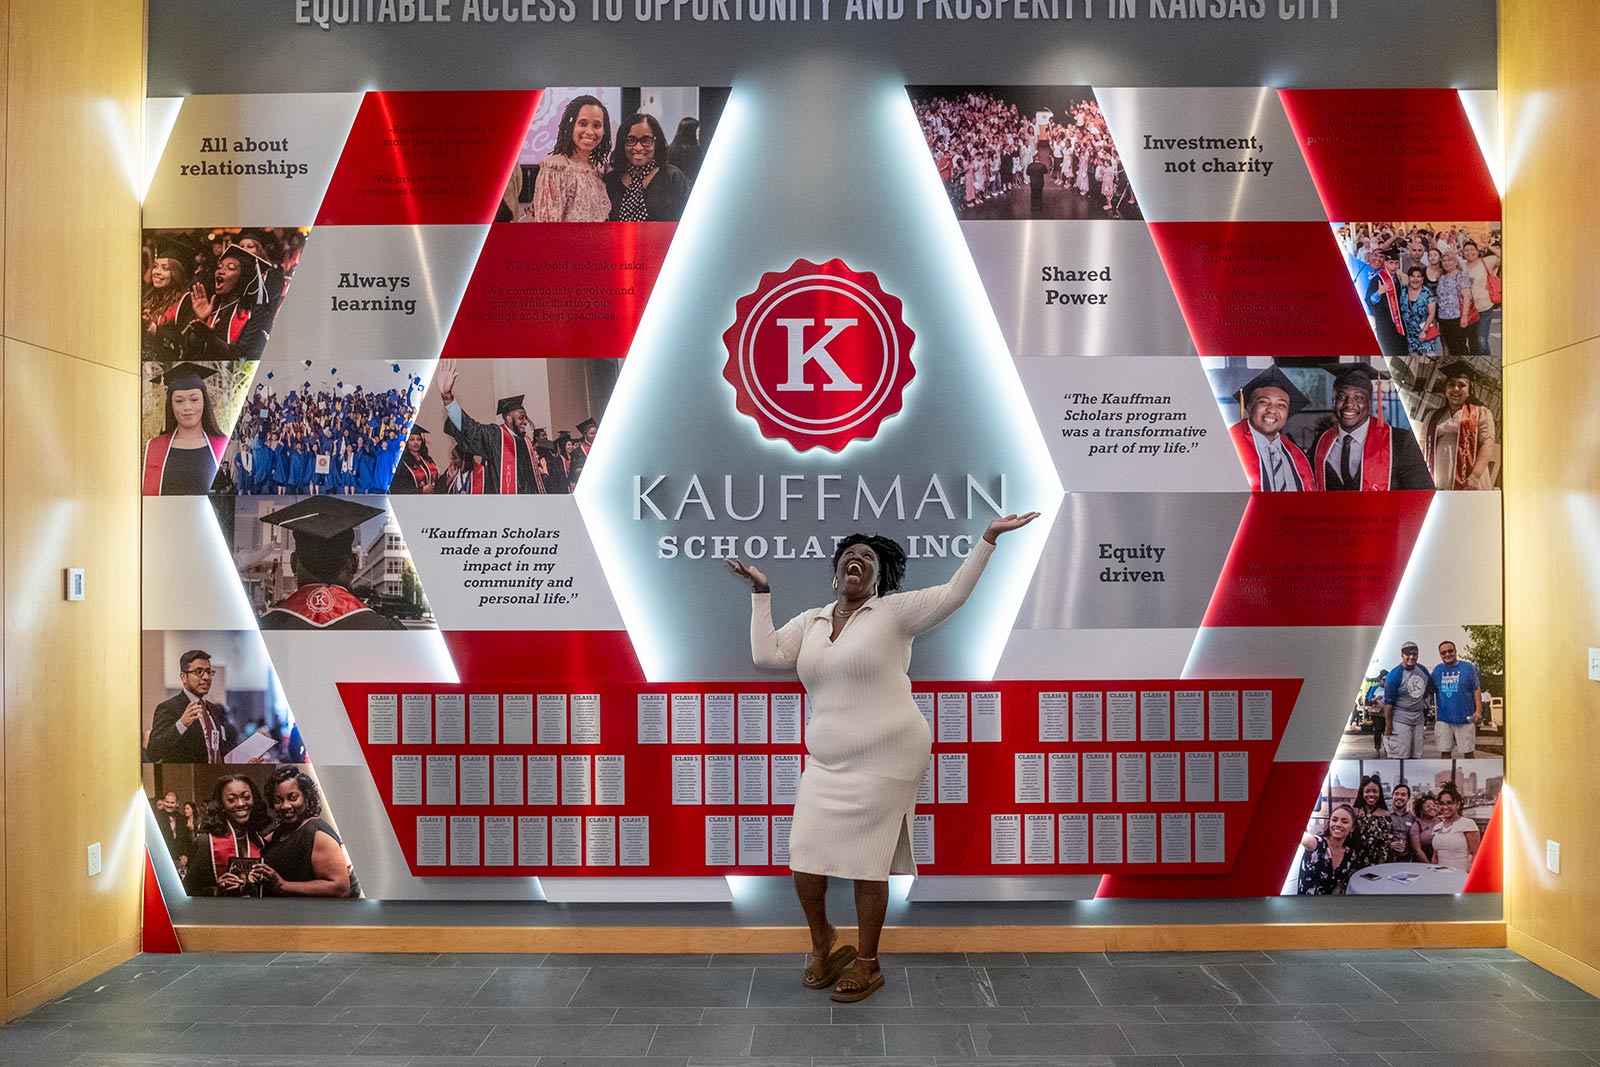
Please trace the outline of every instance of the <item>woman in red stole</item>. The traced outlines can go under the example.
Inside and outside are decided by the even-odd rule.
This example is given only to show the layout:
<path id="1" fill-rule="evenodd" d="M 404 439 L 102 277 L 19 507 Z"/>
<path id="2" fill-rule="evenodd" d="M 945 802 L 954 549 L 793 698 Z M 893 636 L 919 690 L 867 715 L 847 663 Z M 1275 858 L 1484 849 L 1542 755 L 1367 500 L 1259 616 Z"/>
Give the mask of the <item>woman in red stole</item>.
<path id="1" fill-rule="evenodd" d="M 147 442 L 143 470 L 143 495 L 201 495 L 209 492 L 228 439 L 219 427 L 205 380 L 217 373 L 212 368 L 192 363 L 179 363 L 168 368 L 151 380 L 153 384 L 163 384 L 166 389 L 164 432 Z"/>
<path id="2" fill-rule="evenodd" d="M 264 798 L 248 777 L 233 773 L 219 779 L 213 788 L 212 799 L 202 814 L 200 830 L 189 856 L 184 883 L 189 896 L 263 896 L 261 884 L 250 879 L 250 870 L 261 863 L 265 832 L 273 822 Z"/>

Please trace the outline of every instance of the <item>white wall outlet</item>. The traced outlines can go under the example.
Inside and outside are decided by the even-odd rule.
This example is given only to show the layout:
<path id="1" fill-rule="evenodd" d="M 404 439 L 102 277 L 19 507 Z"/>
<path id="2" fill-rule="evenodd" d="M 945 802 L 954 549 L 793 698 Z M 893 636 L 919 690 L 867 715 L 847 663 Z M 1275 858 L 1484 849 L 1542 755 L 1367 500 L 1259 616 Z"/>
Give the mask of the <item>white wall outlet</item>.
<path id="1" fill-rule="evenodd" d="M 1546 840 L 1546 867 L 1552 873 L 1560 874 L 1560 845 L 1558 841 Z"/>
<path id="2" fill-rule="evenodd" d="M 99 875 L 102 870 L 102 864 L 101 843 L 96 842 L 89 845 L 87 849 L 87 871 L 89 878 Z"/>
<path id="3" fill-rule="evenodd" d="M 65 599 L 69 601 L 81 601 L 85 599 L 85 573 L 83 568 L 68 568 L 65 572 Z"/>
<path id="4" fill-rule="evenodd" d="M 1591 681 L 1600 681 L 1600 648 L 1590 647 L 1588 650 L 1588 676 Z"/>

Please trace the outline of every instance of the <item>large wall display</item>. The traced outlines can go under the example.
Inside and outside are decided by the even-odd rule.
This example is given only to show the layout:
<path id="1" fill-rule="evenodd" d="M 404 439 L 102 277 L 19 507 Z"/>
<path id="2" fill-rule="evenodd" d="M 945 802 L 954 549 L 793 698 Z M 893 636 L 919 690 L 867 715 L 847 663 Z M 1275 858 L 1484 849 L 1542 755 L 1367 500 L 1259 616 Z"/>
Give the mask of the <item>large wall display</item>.
<path id="1" fill-rule="evenodd" d="M 1036 509 L 1041 520 L 1003 540 L 965 606 L 916 643 L 909 674 L 933 747 L 904 833 L 920 873 L 978 879 L 1054 875 L 1064 898 L 1498 891 L 1496 813 L 1505 737 L 1500 588 L 1501 251 L 1491 94 L 1442 89 L 1122 88 L 1059 84 L 919 84 L 860 105 L 858 158 L 837 160 L 838 199 L 919 220 L 890 254 L 867 239 L 815 237 L 771 185 L 822 126 L 798 109 L 785 131 L 733 89 L 621 86 L 190 97 L 152 103 L 169 131 L 151 172 L 143 242 L 145 773 L 166 850 L 194 895 L 535 899 L 576 878 L 596 900 L 626 880 L 784 874 L 813 709 L 792 672 L 752 662 L 748 597 L 724 561 L 753 563 L 771 575 L 778 622 L 823 604 L 837 540 L 858 529 L 903 543 L 909 590 L 951 581 L 991 518 Z"/>

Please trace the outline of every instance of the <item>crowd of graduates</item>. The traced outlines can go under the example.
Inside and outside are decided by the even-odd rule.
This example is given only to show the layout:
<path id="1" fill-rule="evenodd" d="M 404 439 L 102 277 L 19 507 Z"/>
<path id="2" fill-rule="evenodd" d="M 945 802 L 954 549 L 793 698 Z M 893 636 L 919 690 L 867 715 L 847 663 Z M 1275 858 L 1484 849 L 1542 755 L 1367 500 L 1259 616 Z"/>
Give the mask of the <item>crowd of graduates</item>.
<path id="1" fill-rule="evenodd" d="M 415 412 L 410 389 L 366 390 L 359 385 L 348 391 L 314 390 L 308 382 L 282 396 L 268 389 L 268 383 L 259 383 L 247 401 L 234 436 L 235 449 L 231 464 L 224 469 L 232 482 L 231 491 L 244 495 L 387 494 Z"/>

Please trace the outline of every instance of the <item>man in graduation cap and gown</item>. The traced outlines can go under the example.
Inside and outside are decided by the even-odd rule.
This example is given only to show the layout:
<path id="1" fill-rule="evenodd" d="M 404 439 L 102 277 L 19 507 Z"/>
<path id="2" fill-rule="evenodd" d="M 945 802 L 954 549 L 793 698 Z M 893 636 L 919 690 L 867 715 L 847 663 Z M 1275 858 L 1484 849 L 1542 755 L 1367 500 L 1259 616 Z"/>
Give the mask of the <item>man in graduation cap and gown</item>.
<path id="1" fill-rule="evenodd" d="M 1410 432 L 1395 433 L 1382 419 L 1375 399 L 1379 372 L 1368 363 L 1347 363 L 1323 368 L 1334 377 L 1333 415 L 1336 423 L 1322 434 L 1314 448 L 1313 467 L 1319 490 L 1333 491 L 1428 490 L 1434 486 L 1419 446 Z"/>
<path id="2" fill-rule="evenodd" d="M 258 622 L 261 630 L 401 630 L 403 624 L 374 612 L 349 589 L 356 571 L 355 537 L 359 525 L 385 514 L 382 508 L 370 507 L 341 496 L 315 495 L 262 517 L 262 521 L 290 531 L 294 547 L 289 561 L 299 585 L 296 591 L 266 611 Z"/>
<path id="3" fill-rule="evenodd" d="M 495 425 L 481 424 L 464 412 L 453 395 L 458 372 L 453 363 L 441 363 L 435 377 L 447 417 L 445 432 L 459 441 L 467 453 L 483 459 L 484 492 L 488 494 L 541 494 L 551 492 L 547 472 L 531 438 L 531 424 L 520 395 L 499 399 L 496 408 L 502 422 Z"/>
<path id="4" fill-rule="evenodd" d="M 170 366 L 151 379 L 151 384 L 165 385 L 165 430 L 146 444 L 143 469 L 143 495 L 202 495 L 210 490 L 228 440 L 218 425 L 206 381 L 217 372 L 212 368 L 189 362 L 182 362 Z"/>
<path id="5" fill-rule="evenodd" d="M 1304 453 L 1282 432 L 1288 420 L 1308 404 L 1308 400 L 1278 367 L 1272 366 L 1251 379 L 1239 392 L 1244 417 L 1230 428 L 1230 433 L 1248 477 L 1252 491 L 1314 491 L 1318 488 L 1310 463 Z"/>

